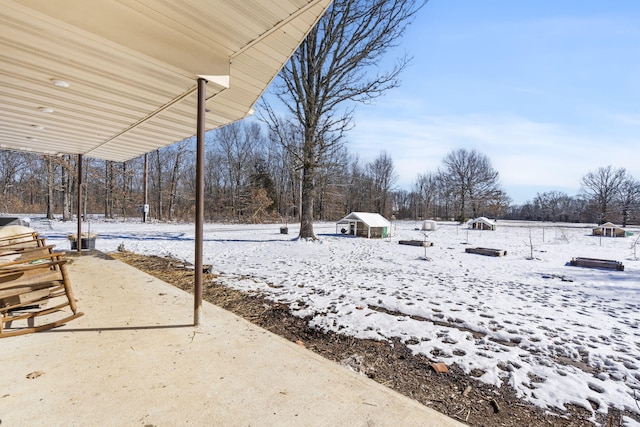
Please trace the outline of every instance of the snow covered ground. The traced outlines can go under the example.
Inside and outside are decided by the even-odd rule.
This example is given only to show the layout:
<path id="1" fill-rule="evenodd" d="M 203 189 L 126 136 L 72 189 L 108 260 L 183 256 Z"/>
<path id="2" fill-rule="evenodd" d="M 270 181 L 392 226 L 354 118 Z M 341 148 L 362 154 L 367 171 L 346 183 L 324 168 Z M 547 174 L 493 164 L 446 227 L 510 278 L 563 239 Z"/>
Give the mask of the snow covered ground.
<path id="1" fill-rule="evenodd" d="M 423 233 L 416 222 L 395 222 L 391 239 L 372 240 L 337 235 L 334 223 L 315 224 L 318 241 L 295 240 L 299 228 L 289 225 L 289 235 L 280 234 L 279 225 L 205 225 L 204 264 L 211 264 L 227 286 L 259 293 L 274 300 L 289 303 L 295 315 L 311 317 L 311 324 L 318 328 L 376 340 L 398 337 L 416 353 L 422 353 L 434 360 L 461 366 L 468 374 L 495 385 L 511 384 L 524 399 L 550 409 L 570 403 L 606 413 L 609 405 L 640 413 L 640 266 L 634 247 L 640 228 L 627 228 L 635 234 L 626 238 L 602 238 L 590 236 L 591 227 L 583 224 L 534 223 L 500 221 L 496 231 L 469 230 L 454 223 L 440 223 L 438 231 Z M 170 255 L 193 263 L 194 225 L 95 221 L 84 226 L 99 234 L 95 248 L 109 252 L 124 244 L 124 249 L 143 254 Z M 70 248 L 66 235 L 75 231 L 75 223 L 50 222 L 33 216 L 32 226 L 61 248 Z M 624 271 L 572 267 L 567 264 L 574 257 L 604 258 L 624 262 Z M 477 246 L 507 250 L 506 257 L 491 257 L 465 253 L 465 248 Z M 399 245 L 398 240 L 426 240 L 435 244 L 428 248 Z M 628 425 L 639 425 L 627 418 Z M 640 259 L 640 242 L 636 253 Z"/>

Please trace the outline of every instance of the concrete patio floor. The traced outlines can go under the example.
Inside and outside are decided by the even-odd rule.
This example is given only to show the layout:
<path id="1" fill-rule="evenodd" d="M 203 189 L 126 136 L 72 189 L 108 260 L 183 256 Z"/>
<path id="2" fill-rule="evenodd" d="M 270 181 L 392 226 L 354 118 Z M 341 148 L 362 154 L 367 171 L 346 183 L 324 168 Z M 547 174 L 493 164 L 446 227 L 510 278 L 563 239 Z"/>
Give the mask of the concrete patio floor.
<path id="1" fill-rule="evenodd" d="M 203 303 L 203 326 L 193 328 L 193 296 L 123 263 L 93 253 L 70 257 L 69 271 L 79 310 L 86 314 L 60 328 L 34 334 L 0 339 L 0 426 L 174 426 L 178 425 L 211 426 L 453 426 L 461 424 L 350 370 L 283 339 L 209 303 Z M 27 375 L 38 372 L 32 380 Z"/>

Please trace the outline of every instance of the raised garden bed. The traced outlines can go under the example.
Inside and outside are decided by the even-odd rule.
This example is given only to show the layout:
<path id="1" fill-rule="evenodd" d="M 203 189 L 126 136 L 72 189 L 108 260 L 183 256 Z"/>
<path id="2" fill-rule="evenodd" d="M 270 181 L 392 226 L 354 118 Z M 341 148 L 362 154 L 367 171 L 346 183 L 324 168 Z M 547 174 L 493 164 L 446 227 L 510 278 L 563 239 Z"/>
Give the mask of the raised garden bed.
<path id="1" fill-rule="evenodd" d="M 420 240 L 401 240 L 400 239 L 399 244 L 403 245 L 407 245 L 423 247 L 429 247 L 433 246 L 433 242 L 424 241 Z"/>
<path id="2" fill-rule="evenodd" d="M 488 256 L 498 257 L 505 256 L 507 255 L 507 251 L 505 250 L 489 248 L 476 247 L 474 248 L 466 248 L 465 251 L 467 253 L 471 253 Z"/>
<path id="3" fill-rule="evenodd" d="M 570 260 L 570 265 L 574 266 L 594 268 L 612 269 L 620 271 L 624 271 L 624 266 L 621 262 L 613 260 L 600 259 L 592 258 L 577 257 Z"/>

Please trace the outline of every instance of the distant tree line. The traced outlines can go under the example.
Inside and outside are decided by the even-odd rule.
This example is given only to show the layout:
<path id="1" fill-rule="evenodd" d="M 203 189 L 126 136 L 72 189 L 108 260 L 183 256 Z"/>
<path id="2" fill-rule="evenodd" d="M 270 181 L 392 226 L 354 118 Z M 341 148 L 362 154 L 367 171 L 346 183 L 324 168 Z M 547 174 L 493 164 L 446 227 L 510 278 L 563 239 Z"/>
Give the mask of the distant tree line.
<path id="1" fill-rule="evenodd" d="M 615 168 L 610 165 L 587 173 L 581 180 L 581 192 L 575 196 L 570 196 L 563 192 L 555 191 L 540 193 L 532 200 L 520 206 L 510 206 L 504 218 L 511 219 L 597 223 L 612 222 L 625 226 L 629 224 L 640 224 L 640 182 L 631 175 L 623 168 Z"/>
<path id="2" fill-rule="evenodd" d="M 581 222 L 601 224 L 608 221 L 626 226 L 631 223 L 640 225 L 640 183 L 623 168 L 608 166 L 587 173 L 581 180 L 581 189 L 578 195 L 571 196 L 559 191 L 539 192 L 534 199 L 521 205 L 511 204 L 509 196 L 500 188 L 497 172 L 493 169 L 488 158 L 478 152 L 461 149 L 448 154 L 443 161 L 442 167 L 436 171 L 419 174 L 410 193 L 396 192 L 396 197 L 401 196 L 409 210 L 404 212 L 404 216 L 417 219 L 426 218 L 463 220 L 479 216 L 507 219 L 539 221 Z"/>
<path id="3" fill-rule="evenodd" d="M 300 213 L 301 193 L 301 167 L 280 142 L 259 123 L 246 121 L 232 124 L 206 134 L 205 215 L 207 221 L 264 222 L 297 221 Z M 39 213 L 71 220 L 76 213 L 77 169 L 77 156 L 45 156 L 28 152 L 0 151 L 0 190 L 3 196 L 0 202 L 0 211 L 8 213 Z M 397 178 L 391 158 L 383 152 L 371 162 L 364 162 L 341 147 L 322 164 L 315 179 L 317 190 L 315 196 L 316 218 L 320 220 L 335 220 L 352 211 L 376 211 L 390 218 L 393 213 L 393 187 Z M 149 219 L 165 221 L 189 221 L 194 217 L 195 172 L 195 150 L 193 140 L 186 140 L 149 153 L 146 157 Z M 113 162 L 83 157 L 83 215 L 100 214 L 107 218 L 140 216 L 144 197 L 144 156 L 125 162 Z"/>
<path id="4" fill-rule="evenodd" d="M 384 150 L 372 161 L 364 161 L 341 146 L 319 166 L 315 177 L 314 220 L 336 220 L 353 211 L 378 212 L 390 219 L 465 219 L 480 216 L 509 219 L 580 222 L 640 223 L 640 183 L 624 170 L 607 166 L 586 174 L 582 180 L 582 191 L 574 197 L 557 191 L 544 192 L 522 205 L 512 205 L 508 196 L 501 188 L 498 174 L 486 156 L 474 150 L 456 149 L 445 156 L 439 169 L 418 175 L 410 191 L 396 188 L 397 176 L 392 158 Z M 281 142 L 281 136 L 265 130 L 261 123 L 243 121 L 207 133 L 205 168 L 205 220 L 246 223 L 299 221 L 302 189 L 300 163 Z M 29 152 L 0 151 L 0 211 L 7 213 L 40 213 L 70 221 L 76 213 L 77 156 L 45 156 Z M 193 140 L 186 140 L 149 153 L 146 157 L 149 219 L 163 221 L 191 221 L 194 215 L 195 156 Z M 83 215 L 100 214 L 107 218 L 140 216 L 144 197 L 144 156 L 125 162 L 111 162 L 84 157 L 83 162 Z"/>

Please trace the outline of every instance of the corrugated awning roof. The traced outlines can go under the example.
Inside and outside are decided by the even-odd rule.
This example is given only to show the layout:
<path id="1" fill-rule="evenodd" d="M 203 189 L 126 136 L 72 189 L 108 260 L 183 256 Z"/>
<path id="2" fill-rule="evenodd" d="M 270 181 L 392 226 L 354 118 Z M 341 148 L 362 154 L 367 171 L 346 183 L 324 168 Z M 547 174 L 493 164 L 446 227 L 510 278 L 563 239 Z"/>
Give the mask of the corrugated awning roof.
<path id="1" fill-rule="evenodd" d="M 78 154 L 115 161 L 124 161 L 191 136 L 196 132 L 197 79 L 202 76 L 208 80 L 206 129 L 212 129 L 247 116 L 262 93 L 328 6 L 331 0 L 246 0 L 234 2 L 215 0 L 172 1 L 168 0 L 121 0 L 99 1 L 73 0 L 4 0 L 0 9 L 0 148 L 33 151 L 48 154 Z"/>

